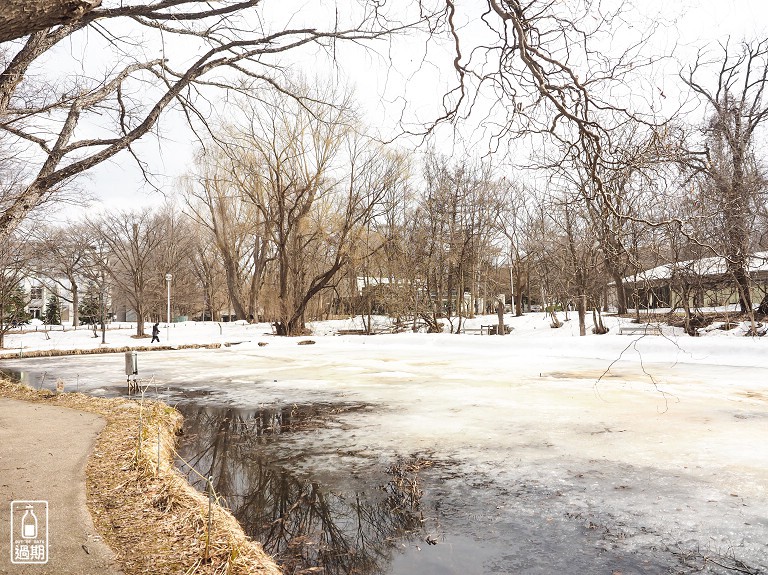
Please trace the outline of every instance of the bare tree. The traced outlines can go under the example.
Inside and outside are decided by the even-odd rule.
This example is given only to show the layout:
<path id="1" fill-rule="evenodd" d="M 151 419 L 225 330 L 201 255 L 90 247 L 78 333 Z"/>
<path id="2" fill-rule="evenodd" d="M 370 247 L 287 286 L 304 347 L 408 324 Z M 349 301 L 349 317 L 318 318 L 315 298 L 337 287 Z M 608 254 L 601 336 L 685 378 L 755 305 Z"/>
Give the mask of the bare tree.
<path id="1" fill-rule="evenodd" d="M 624 251 L 621 230 L 637 215 L 625 213 L 623 196 L 635 177 L 631 169 L 624 172 L 624 184 L 618 178 L 616 146 L 626 125 L 642 125 L 651 136 L 660 129 L 656 115 L 658 88 L 640 73 L 665 56 L 643 54 L 657 22 L 645 28 L 637 19 L 625 18 L 631 4 L 624 2 L 597 6 L 591 2 L 573 4 L 538 0 L 524 3 L 516 0 L 485 0 L 481 8 L 446 0 L 446 25 L 454 50 L 457 85 L 444 97 L 445 112 L 429 130 L 442 121 L 458 122 L 480 110 L 484 117 L 483 127 L 493 153 L 507 141 L 523 137 L 556 150 L 555 157 L 543 161 L 537 156 L 531 160 L 534 167 L 547 169 L 577 165 L 582 172 L 584 200 L 592 205 L 592 217 L 600 217 L 602 225 L 596 227 L 604 257 L 604 263 L 617 287 L 620 309 L 626 312 L 626 299 L 621 281 L 632 258 Z M 603 40 L 610 42 L 611 54 L 601 50 Z M 640 98 L 629 98 L 629 94 L 643 94 Z"/>
<path id="2" fill-rule="evenodd" d="M 136 336 L 144 336 L 144 323 L 146 319 L 148 293 L 162 285 L 165 272 L 158 267 L 158 254 L 162 248 L 164 241 L 162 219 L 148 209 L 133 211 L 124 211 L 106 214 L 91 223 L 98 234 L 98 240 L 104 247 L 99 256 L 101 262 L 105 267 L 117 292 L 126 298 L 136 316 L 137 326 Z"/>
<path id="3" fill-rule="evenodd" d="M 304 329 L 306 308 L 312 299 L 331 286 L 351 257 L 353 247 L 386 187 L 386 179 L 376 182 L 370 177 L 376 158 L 375 151 L 355 133 L 354 113 L 349 96 L 328 87 L 312 92 L 299 84 L 292 93 L 306 93 L 306 98 L 263 98 L 257 103 L 252 101 L 253 107 L 238 132 L 233 146 L 249 152 L 239 156 L 253 182 L 242 190 L 258 211 L 274 253 L 277 276 L 277 296 L 280 303 L 276 328 L 280 335 L 297 335 Z"/>
<path id="4" fill-rule="evenodd" d="M 37 246 L 36 250 L 37 268 L 42 276 L 47 277 L 47 282 L 63 301 L 69 302 L 73 306 L 72 325 L 76 329 L 79 323 L 80 288 L 84 278 L 84 269 L 92 263 L 93 255 L 91 247 L 96 241 L 91 228 L 85 224 L 76 222 L 63 227 L 46 226 L 38 228 L 34 231 Z"/>
<path id="5" fill-rule="evenodd" d="M 432 153 L 427 156 L 424 166 L 425 189 L 414 216 L 416 234 L 413 265 L 418 269 L 426 284 L 425 288 L 434 303 L 431 310 L 424 310 L 422 317 L 433 330 L 438 328 L 437 319 L 445 316 L 451 325 L 451 331 L 457 333 L 461 331 L 464 318 L 474 316 L 476 306 L 484 314 L 484 296 L 489 295 L 479 285 L 482 268 L 491 262 L 497 251 L 494 242 L 496 234 L 496 222 L 501 206 L 498 182 L 493 179 L 488 166 L 474 163 L 467 160 L 452 162 L 449 158 Z"/>
<path id="6" fill-rule="evenodd" d="M 765 184 L 760 165 L 754 154 L 757 134 L 768 118 L 768 102 L 764 101 L 765 90 L 768 85 L 768 40 L 750 43 L 745 42 L 734 48 L 729 43 L 721 44 L 721 55 L 713 61 L 707 61 L 701 53 L 695 63 L 681 74 L 682 79 L 705 104 L 710 118 L 704 128 L 705 144 L 699 162 L 692 162 L 692 169 L 705 179 L 711 201 L 722 217 L 720 223 L 719 251 L 724 255 L 739 292 L 739 301 L 742 312 L 751 312 L 753 307 L 748 263 L 752 245 L 755 208 L 760 193 L 765 191 Z M 713 81 L 706 76 L 713 67 L 717 70 Z"/>
<path id="7" fill-rule="evenodd" d="M 564 155 L 580 154 L 598 193 L 602 193 L 602 167 L 605 141 L 613 128 L 629 121 L 642 121 L 651 124 L 657 89 L 646 81 L 641 72 L 665 55 L 643 55 L 643 49 L 658 22 L 645 27 L 636 19 L 624 18 L 631 5 L 625 2 L 596 6 L 593 2 L 563 3 L 546 0 L 486 0 L 479 6 L 461 4 L 445 0 L 447 30 L 454 47 L 454 67 L 457 77 L 457 86 L 444 98 L 445 113 L 438 121 L 456 121 L 478 110 L 494 121 L 485 123 L 493 151 L 507 139 L 535 134 L 560 146 Z M 643 94 L 642 100 L 632 100 L 644 109 L 629 109 L 627 82 L 630 77 Z M 613 52 L 609 55 L 601 50 L 603 40 L 610 42 Z"/>
<path id="8" fill-rule="evenodd" d="M 374 221 L 375 228 L 382 239 L 382 256 L 385 262 L 389 284 L 387 308 L 390 315 L 394 315 L 398 323 L 409 315 L 414 322 L 417 315 L 414 312 L 419 279 L 415 274 L 415 268 L 409 258 L 411 251 L 407 230 L 410 222 L 414 199 L 414 190 L 412 182 L 412 163 L 405 154 L 398 153 L 395 160 L 400 166 L 400 178 L 393 182 L 382 201 L 381 213 Z M 401 323 L 400 328 L 405 328 Z"/>
<path id="9" fill-rule="evenodd" d="M 161 228 L 162 242 L 157 251 L 154 266 L 162 276 L 171 275 L 171 306 L 176 315 L 187 316 L 200 309 L 201 292 L 194 264 L 196 241 L 189 218 L 184 215 L 172 201 L 166 201 L 156 212 L 157 223 Z M 167 285 L 152 282 L 153 289 L 148 293 L 147 308 L 154 318 L 166 318 L 167 310 Z"/>
<path id="10" fill-rule="evenodd" d="M 197 225 L 207 229 L 214 242 L 225 272 L 229 300 L 236 316 L 249 321 L 259 316 L 259 293 L 265 278 L 267 262 L 271 257 L 262 215 L 248 199 L 248 193 L 255 193 L 249 188 L 252 169 L 231 151 L 226 151 L 214 146 L 208 151 L 199 153 L 197 173 L 187 177 L 186 199 L 188 212 Z M 205 265 L 211 271 L 210 264 Z"/>
<path id="11" fill-rule="evenodd" d="M 195 222 L 190 222 L 195 238 L 193 252 L 190 257 L 191 265 L 198 283 L 202 291 L 201 313 L 200 318 L 215 321 L 220 320 L 220 311 L 225 308 L 228 299 L 226 272 L 218 255 L 216 244 L 208 230 Z"/>
<path id="12" fill-rule="evenodd" d="M 195 127 L 205 127 L 208 99 L 216 90 L 239 91 L 244 79 L 281 91 L 288 91 L 283 82 L 284 64 L 277 61 L 278 56 L 315 46 L 319 54 L 328 49 L 333 57 L 338 42 L 366 43 L 424 23 L 430 15 L 416 9 L 410 22 L 389 18 L 390 9 L 378 2 L 362 2 L 347 10 L 326 14 L 325 22 L 275 28 L 265 14 L 262 0 L 224 0 L 213 4 L 196 0 L 164 0 L 160 2 L 139 1 L 114 3 L 85 12 L 76 20 L 34 32 L 23 41 L 4 45 L 0 83 L 0 131 L 24 149 L 29 174 L 0 213 L 0 238 L 4 237 L 43 201 L 56 194 L 78 176 L 122 152 L 131 153 L 145 172 L 149 167 L 139 159 L 136 143 L 156 129 L 163 112 L 177 105 Z M 71 46 L 83 44 L 84 59 L 72 55 Z M 91 63 L 90 50 L 99 50 L 100 57 Z M 57 57 L 57 69 L 44 65 Z"/>
<path id="13" fill-rule="evenodd" d="M 406 270 L 404 259 L 403 228 L 405 224 L 406 208 L 410 199 L 410 162 L 403 152 L 377 146 L 374 155 L 369 156 L 364 164 L 358 167 L 360 182 L 371 190 L 380 189 L 381 194 L 375 210 L 365 224 L 365 228 L 357 244 L 351 246 L 350 261 L 348 266 L 350 279 L 358 293 L 351 294 L 352 310 L 365 314 L 364 327 L 369 334 L 373 328 L 373 313 L 386 313 L 395 318 L 397 324 L 402 327 L 403 316 L 409 312 L 408 302 L 412 277 Z"/>
<path id="14" fill-rule="evenodd" d="M 501 184 L 506 189 L 504 207 L 499 212 L 497 222 L 498 231 L 506 238 L 508 245 L 506 252 L 509 268 L 510 293 L 512 293 L 515 316 L 522 316 L 524 312 L 523 307 L 524 297 L 530 301 L 531 266 L 537 257 L 537 252 L 543 247 L 537 242 L 535 212 L 541 200 L 533 189 L 517 183 L 504 180 Z"/>

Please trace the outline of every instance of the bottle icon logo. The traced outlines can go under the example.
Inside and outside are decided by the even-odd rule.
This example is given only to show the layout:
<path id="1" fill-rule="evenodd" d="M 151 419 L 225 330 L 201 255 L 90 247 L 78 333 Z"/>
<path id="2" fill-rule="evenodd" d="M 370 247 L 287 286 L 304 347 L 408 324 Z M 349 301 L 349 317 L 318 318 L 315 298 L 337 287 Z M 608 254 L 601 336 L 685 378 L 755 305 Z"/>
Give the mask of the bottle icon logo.
<path id="1" fill-rule="evenodd" d="M 38 527 L 37 518 L 33 511 L 33 507 L 30 505 L 26 506 L 26 510 L 22 518 L 22 538 L 27 539 L 35 539 L 37 536 Z"/>
<path id="2" fill-rule="evenodd" d="M 10 541 L 11 545 L 10 552 L 11 564 L 43 564 L 48 563 L 49 557 L 48 553 L 49 529 L 48 502 L 43 500 L 17 500 L 11 502 L 11 512 L 10 519 L 11 533 Z"/>

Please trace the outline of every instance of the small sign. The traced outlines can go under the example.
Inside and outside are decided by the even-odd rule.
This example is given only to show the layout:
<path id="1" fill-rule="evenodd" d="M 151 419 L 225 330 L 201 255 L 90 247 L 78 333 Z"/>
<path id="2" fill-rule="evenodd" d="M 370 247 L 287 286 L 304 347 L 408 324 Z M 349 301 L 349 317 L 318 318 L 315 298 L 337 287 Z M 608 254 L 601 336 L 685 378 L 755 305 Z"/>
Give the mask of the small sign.
<path id="1" fill-rule="evenodd" d="M 48 501 L 34 501 L 16 500 L 11 503 L 11 563 L 16 564 L 44 564 L 48 562 Z"/>

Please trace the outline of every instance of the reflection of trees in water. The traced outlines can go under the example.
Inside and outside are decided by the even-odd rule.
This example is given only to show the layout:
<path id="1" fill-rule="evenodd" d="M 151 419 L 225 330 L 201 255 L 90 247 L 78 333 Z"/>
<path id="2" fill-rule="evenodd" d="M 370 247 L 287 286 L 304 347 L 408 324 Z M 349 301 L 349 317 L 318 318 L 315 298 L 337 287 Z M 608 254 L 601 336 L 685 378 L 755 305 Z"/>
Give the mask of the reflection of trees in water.
<path id="1" fill-rule="evenodd" d="M 288 575 L 301 573 L 313 567 L 321 567 L 327 575 L 357 574 L 371 575 L 385 572 L 397 542 L 421 531 L 420 492 L 416 479 L 419 466 L 409 463 L 390 469 L 391 479 L 386 485 L 376 487 L 374 495 L 358 492 L 347 495 L 332 493 L 314 481 L 301 479 L 278 467 L 271 467 L 263 453 L 269 437 L 282 432 L 305 429 L 318 424 L 318 410 L 296 406 L 278 411 L 253 411 L 191 407 L 181 408 L 185 418 L 185 436 L 179 449 L 180 455 L 202 475 L 214 477 L 214 489 L 223 497 L 247 533 L 262 544 L 278 561 Z M 190 481 L 202 490 L 206 486 L 190 475 Z"/>

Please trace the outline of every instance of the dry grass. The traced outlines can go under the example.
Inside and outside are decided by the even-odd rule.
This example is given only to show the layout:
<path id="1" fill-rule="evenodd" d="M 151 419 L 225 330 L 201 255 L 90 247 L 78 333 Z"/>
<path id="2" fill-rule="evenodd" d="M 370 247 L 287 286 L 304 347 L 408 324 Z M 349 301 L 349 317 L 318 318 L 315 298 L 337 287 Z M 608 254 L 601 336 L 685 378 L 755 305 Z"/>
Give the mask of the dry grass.
<path id="1" fill-rule="evenodd" d="M 174 466 L 174 449 L 176 432 L 181 425 L 182 417 L 177 411 L 160 402 L 141 402 L 122 399 L 103 399 L 76 393 L 55 394 L 0 380 L 0 396 L 72 408 L 99 414 L 106 419 L 106 427 L 99 436 L 87 466 L 87 496 L 88 506 L 98 531 L 117 556 L 120 567 L 126 575 L 149 574 L 197 574 L 202 575 L 225 574 L 237 575 L 246 574 L 280 575 L 280 570 L 259 544 L 249 540 L 233 516 L 217 505 L 212 506 L 210 539 L 208 535 L 208 498 L 191 487 Z M 158 435 L 160 448 L 160 464 L 158 468 Z"/>

